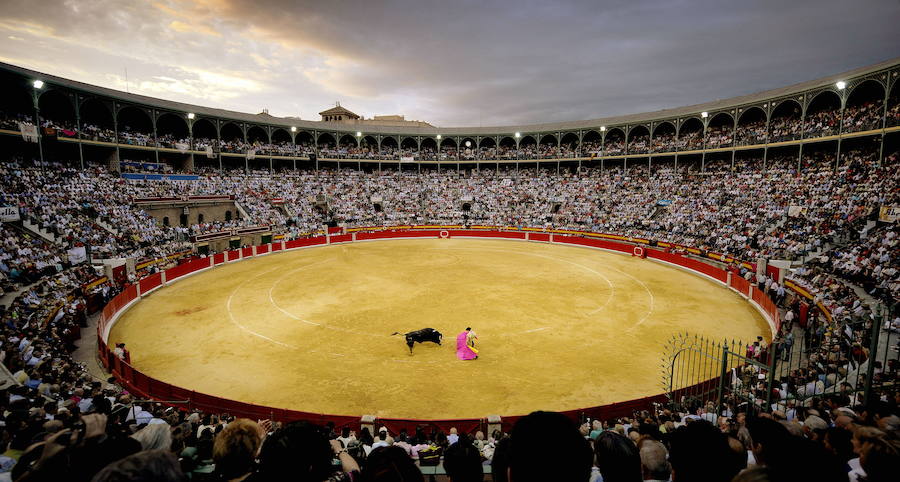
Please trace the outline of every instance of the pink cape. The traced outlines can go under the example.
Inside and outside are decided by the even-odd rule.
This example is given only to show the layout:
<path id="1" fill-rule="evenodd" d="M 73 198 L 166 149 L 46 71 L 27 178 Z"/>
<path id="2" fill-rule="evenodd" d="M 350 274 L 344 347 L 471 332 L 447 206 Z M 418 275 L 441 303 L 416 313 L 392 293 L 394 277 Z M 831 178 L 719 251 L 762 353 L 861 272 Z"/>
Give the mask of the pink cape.
<path id="1" fill-rule="evenodd" d="M 464 331 L 458 335 L 456 339 L 457 345 L 457 357 L 462 360 L 471 360 L 477 358 L 477 354 L 468 346 L 467 342 L 467 338 L 468 332 Z"/>

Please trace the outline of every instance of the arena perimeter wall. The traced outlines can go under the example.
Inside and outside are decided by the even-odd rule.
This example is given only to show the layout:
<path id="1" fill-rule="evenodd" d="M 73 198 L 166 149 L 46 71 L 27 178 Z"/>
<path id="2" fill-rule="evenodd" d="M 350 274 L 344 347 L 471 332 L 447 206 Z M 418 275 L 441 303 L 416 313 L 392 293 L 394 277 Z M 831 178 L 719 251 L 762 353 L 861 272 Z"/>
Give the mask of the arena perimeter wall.
<path id="1" fill-rule="evenodd" d="M 680 254 L 649 247 L 646 240 L 607 234 L 573 231 L 484 227 L 440 226 L 398 226 L 390 227 L 352 228 L 342 233 L 241 248 L 186 262 L 162 272 L 145 277 L 135 284 L 128 285 L 104 307 L 98 322 L 98 349 L 101 362 L 127 390 L 138 397 L 153 399 L 180 409 L 230 414 L 239 417 L 285 421 L 306 420 L 321 424 L 332 422 L 339 427 L 359 424 L 362 414 L 351 416 L 313 413 L 263 406 L 212 396 L 172 385 L 145 375 L 113 354 L 107 345 L 110 330 L 119 317 L 144 296 L 179 279 L 225 264 L 281 251 L 343 243 L 390 239 L 441 238 L 488 238 L 550 243 L 599 249 L 646 258 L 678 267 L 720 283 L 741 294 L 765 316 L 774 334 L 780 324 L 777 308 L 767 295 L 737 274 Z M 633 400 L 562 412 L 575 421 L 581 421 L 588 417 L 592 419 L 606 419 L 631 415 L 633 411 L 648 409 L 652 404 L 667 401 L 666 393 Z M 448 431 L 451 426 L 466 432 L 485 429 L 486 418 L 429 420 L 379 418 L 378 422 L 397 434 L 402 427 L 412 432 L 417 426 L 428 425 Z M 675 391 L 675 395 L 716 386 L 717 378 Z M 503 428 L 509 429 L 522 415 L 502 417 Z"/>

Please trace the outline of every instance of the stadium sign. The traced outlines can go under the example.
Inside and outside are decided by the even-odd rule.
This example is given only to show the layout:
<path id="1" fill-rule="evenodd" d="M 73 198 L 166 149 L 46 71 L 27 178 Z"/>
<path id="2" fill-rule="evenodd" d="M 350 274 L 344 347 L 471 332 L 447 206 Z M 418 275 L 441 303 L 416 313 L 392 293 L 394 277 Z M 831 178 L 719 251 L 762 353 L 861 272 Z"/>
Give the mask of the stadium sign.
<path id="1" fill-rule="evenodd" d="M 18 208 L 14 206 L 2 206 L 0 209 L 0 221 L 5 222 L 12 222 L 20 220 L 20 214 Z"/>
<path id="2" fill-rule="evenodd" d="M 879 214 L 879 221 L 889 223 L 895 223 L 900 217 L 900 206 L 881 206 Z"/>

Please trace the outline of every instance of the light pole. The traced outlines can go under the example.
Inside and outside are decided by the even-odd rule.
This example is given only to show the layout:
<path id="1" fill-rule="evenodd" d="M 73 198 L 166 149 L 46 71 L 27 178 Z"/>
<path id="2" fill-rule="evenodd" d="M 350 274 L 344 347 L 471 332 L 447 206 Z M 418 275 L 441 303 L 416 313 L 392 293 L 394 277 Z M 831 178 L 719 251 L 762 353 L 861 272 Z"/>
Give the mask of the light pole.
<path id="1" fill-rule="evenodd" d="M 41 127 L 39 108 L 39 96 L 38 92 L 43 88 L 44 82 L 38 79 L 33 81 L 32 85 L 33 85 L 32 95 L 33 105 L 35 112 L 35 126 L 37 137 L 37 141 L 39 149 L 39 159 L 41 172 L 44 170 L 44 159 L 42 147 L 42 142 Z"/>

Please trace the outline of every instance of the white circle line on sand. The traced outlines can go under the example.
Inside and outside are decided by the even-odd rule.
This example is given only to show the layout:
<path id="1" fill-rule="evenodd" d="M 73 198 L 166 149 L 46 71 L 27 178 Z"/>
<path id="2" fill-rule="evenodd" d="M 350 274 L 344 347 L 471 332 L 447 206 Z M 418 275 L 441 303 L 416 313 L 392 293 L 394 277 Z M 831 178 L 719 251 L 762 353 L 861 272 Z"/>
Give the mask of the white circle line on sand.
<path id="1" fill-rule="evenodd" d="M 314 322 L 295 315 L 281 307 L 274 299 L 273 292 L 279 283 L 285 279 L 288 275 L 306 268 L 332 260 L 332 258 L 328 259 L 306 265 L 296 269 L 289 271 L 277 279 L 272 285 L 268 291 L 268 295 L 269 301 L 274 307 L 285 315 L 293 319 L 309 325 L 318 326 L 327 329 L 347 333 L 382 338 L 388 337 L 391 335 L 382 335 L 370 333 L 344 328 L 337 327 L 325 324 Z"/>
<path id="2" fill-rule="evenodd" d="M 272 343 L 285 347 L 299 350 L 298 347 L 276 340 L 250 329 L 238 322 L 234 315 L 231 307 L 234 296 L 241 288 L 251 281 L 261 277 L 279 268 L 275 267 L 245 280 L 236 286 L 229 296 L 226 302 L 226 310 L 232 323 L 243 331 L 249 334 Z"/>
<path id="3" fill-rule="evenodd" d="M 608 284 L 610 291 L 606 299 L 601 305 L 590 312 L 586 315 L 593 315 L 605 308 L 609 304 L 613 297 L 615 292 L 615 287 L 609 279 L 602 273 L 596 270 L 576 262 L 552 256 L 535 253 L 531 253 L 513 250 L 507 250 L 495 248 L 428 248 L 437 250 L 446 249 L 460 250 L 477 251 L 481 250 L 496 251 L 507 253 L 514 253 L 528 256 L 539 257 L 567 263 L 588 271 L 602 278 Z M 651 303 L 651 311 L 652 309 L 652 301 Z"/>

